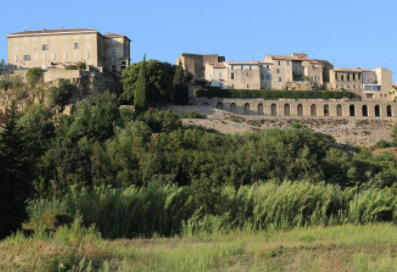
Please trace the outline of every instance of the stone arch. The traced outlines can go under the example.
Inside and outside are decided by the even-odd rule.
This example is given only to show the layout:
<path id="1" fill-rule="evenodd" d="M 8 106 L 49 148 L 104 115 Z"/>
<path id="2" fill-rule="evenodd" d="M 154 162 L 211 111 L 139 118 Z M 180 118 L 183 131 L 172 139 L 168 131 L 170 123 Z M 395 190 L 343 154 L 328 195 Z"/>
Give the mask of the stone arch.
<path id="1" fill-rule="evenodd" d="M 290 116 L 291 114 L 290 115 L 291 110 L 290 109 L 290 105 L 289 104 L 285 104 L 284 109 L 284 115 L 286 116 Z"/>
<path id="2" fill-rule="evenodd" d="M 264 115 L 264 108 L 262 103 L 258 104 L 257 108 L 258 114 L 259 115 Z"/>
<path id="3" fill-rule="evenodd" d="M 277 108 L 276 104 L 272 104 L 271 107 L 271 115 L 276 116 L 277 116 Z"/>
<path id="4" fill-rule="evenodd" d="M 303 105 L 301 104 L 300 103 L 297 107 L 297 115 L 299 116 L 303 116 Z"/>
<path id="5" fill-rule="evenodd" d="M 354 105 L 350 105 L 349 110 L 350 117 L 351 116 L 355 116 L 355 106 Z"/>
<path id="6" fill-rule="evenodd" d="M 368 116 L 368 109 L 367 105 L 363 105 L 362 108 L 362 116 Z"/>
<path id="7" fill-rule="evenodd" d="M 329 105 L 327 104 L 325 105 L 324 106 L 324 116 L 330 116 L 329 107 Z"/>
<path id="8" fill-rule="evenodd" d="M 244 113 L 245 115 L 249 115 L 250 113 L 250 104 L 248 103 L 247 102 L 244 106 Z"/>
<path id="9" fill-rule="evenodd" d="M 387 115 L 388 117 L 392 117 L 393 115 L 392 109 L 391 105 L 388 105 L 387 108 Z"/>
<path id="10" fill-rule="evenodd" d="M 337 116 L 342 116 L 342 107 L 339 103 L 336 108 L 337 114 Z"/>
<path id="11" fill-rule="evenodd" d="M 311 116 L 317 116 L 317 109 L 315 104 L 312 104 L 311 107 Z"/>
<path id="12" fill-rule="evenodd" d="M 218 102 L 216 106 L 217 109 L 222 110 L 223 110 L 223 104 L 220 102 Z"/>
<path id="13" fill-rule="evenodd" d="M 375 108 L 375 116 L 378 117 L 379 117 L 381 112 L 380 113 L 380 109 L 379 105 L 376 105 Z"/>
<path id="14" fill-rule="evenodd" d="M 235 103 L 231 103 L 230 106 L 230 111 L 234 113 L 236 112 L 236 104 Z"/>

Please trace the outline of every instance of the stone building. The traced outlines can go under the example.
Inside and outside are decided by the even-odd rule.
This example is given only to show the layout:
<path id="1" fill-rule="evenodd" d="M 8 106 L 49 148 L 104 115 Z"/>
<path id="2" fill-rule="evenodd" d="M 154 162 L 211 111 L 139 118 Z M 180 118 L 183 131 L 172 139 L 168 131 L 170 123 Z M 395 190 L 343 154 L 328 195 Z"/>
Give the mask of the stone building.
<path id="1" fill-rule="evenodd" d="M 349 91 L 354 93 L 363 100 L 390 101 L 395 100 L 395 95 L 390 93 L 392 89 L 392 72 L 384 68 L 376 68 L 372 70 L 367 70 L 359 68 L 352 69 L 338 68 L 334 67 L 330 62 L 323 60 L 310 59 L 307 54 L 301 53 L 294 53 L 290 56 L 267 55 L 263 61 L 237 62 L 226 62 L 223 57 L 222 61 L 216 61 L 217 55 L 208 55 L 216 57 L 207 59 L 201 58 L 199 64 L 194 63 L 194 72 L 199 66 L 199 78 L 201 86 L 242 89 L 293 90 L 326 90 Z M 185 63 L 184 69 L 192 69 Z"/>
<path id="2" fill-rule="evenodd" d="M 94 29 L 62 29 L 50 30 L 26 31 L 7 35 L 8 41 L 8 64 L 15 70 L 22 70 L 34 67 L 39 67 L 45 70 L 58 68 L 62 69 L 67 66 L 76 64 L 80 61 L 94 67 L 105 67 L 108 71 L 121 72 L 130 64 L 130 39 L 123 35 L 112 33 L 108 33 L 103 35 Z"/>

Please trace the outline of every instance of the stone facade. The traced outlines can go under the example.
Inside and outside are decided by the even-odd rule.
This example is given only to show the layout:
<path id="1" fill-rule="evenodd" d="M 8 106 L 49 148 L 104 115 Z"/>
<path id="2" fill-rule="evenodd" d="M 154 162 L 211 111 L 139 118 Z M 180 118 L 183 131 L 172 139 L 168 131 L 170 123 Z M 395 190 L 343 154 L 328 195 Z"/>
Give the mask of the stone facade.
<path id="1" fill-rule="evenodd" d="M 109 71 L 118 72 L 122 72 L 130 63 L 130 39 L 123 35 L 111 33 L 104 35 L 93 29 L 61 29 L 55 30 L 27 31 L 7 35 L 8 41 L 8 63 L 15 70 L 25 70 L 34 67 L 39 67 L 44 70 L 53 69 L 63 69 L 69 65 L 75 65 L 80 61 L 94 67 L 106 67 Z"/>

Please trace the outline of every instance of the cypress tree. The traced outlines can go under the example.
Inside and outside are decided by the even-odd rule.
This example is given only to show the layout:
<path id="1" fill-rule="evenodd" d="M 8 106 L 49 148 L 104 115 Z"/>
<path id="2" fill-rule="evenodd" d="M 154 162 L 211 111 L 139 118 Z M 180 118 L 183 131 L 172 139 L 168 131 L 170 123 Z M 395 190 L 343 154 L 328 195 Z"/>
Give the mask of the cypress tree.
<path id="1" fill-rule="evenodd" d="M 146 55 L 145 53 L 144 57 L 137 82 L 136 85 L 134 100 L 135 110 L 138 112 L 142 112 L 146 110 L 147 110 L 146 86 Z"/>
<path id="2" fill-rule="evenodd" d="M 175 103 L 181 105 L 185 105 L 187 104 L 189 100 L 188 89 L 188 81 L 186 76 L 183 70 L 181 61 L 180 60 L 176 70 L 174 78 L 174 84 L 175 90 L 174 99 Z"/>
<path id="3" fill-rule="evenodd" d="M 2 124 L 3 130 L 0 134 L 0 218 L 0 239 L 15 231 L 20 227 L 22 222 L 26 219 L 25 202 L 28 199 L 30 191 L 29 170 L 30 166 L 28 153 L 23 140 L 22 129 L 17 126 L 18 115 L 17 110 L 17 103 L 13 100 L 11 104 L 6 110 L 5 116 L 2 119 Z"/>

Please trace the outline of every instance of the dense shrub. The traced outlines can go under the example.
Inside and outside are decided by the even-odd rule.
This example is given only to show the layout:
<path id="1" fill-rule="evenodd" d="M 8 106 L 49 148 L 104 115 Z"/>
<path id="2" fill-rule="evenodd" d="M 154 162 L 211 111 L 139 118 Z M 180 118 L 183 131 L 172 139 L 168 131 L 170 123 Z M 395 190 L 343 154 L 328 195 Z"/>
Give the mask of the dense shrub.
<path id="1" fill-rule="evenodd" d="M 182 116 L 182 118 L 200 119 L 205 119 L 205 116 L 194 110 L 188 110 L 190 111 L 186 111 Z"/>
<path id="2" fill-rule="evenodd" d="M 65 70 L 79 70 L 78 66 L 76 65 L 67 65 L 69 66 L 65 67 Z"/>
<path id="3" fill-rule="evenodd" d="M 52 104 L 53 105 L 63 106 L 67 104 L 72 94 L 73 87 L 68 81 L 64 80 L 63 80 L 59 82 L 59 87 L 52 87 L 48 90 L 49 94 L 49 97 Z"/>
<path id="4" fill-rule="evenodd" d="M 87 67 L 85 62 L 79 61 L 77 65 L 77 69 L 80 70 L 86 70 Z"/>
<path id="5" fill-rule="evenodd" d="M 41 77 L 41 69 L 37 67 L 34 67 L 29 69 L 26 75 L 26 79 L 28 84 L 31 88 L 34 88 L 39 81 L 40 81 Z"/>
<path id="6" fill-rule="evenodd" d="M 299 99 L 337 99 L 348 98 L 350 99 L 354 97 L 353 93 L 346 91 L 301 91 L 279 90 L 260 90 L 238 89 L 207 88 L 200 89 L 194 89 L 194 97 L 201 97 L 212 98 L 216 97 L 221 98 L 253 98 L 276 99 L 280 98 Z"/>

